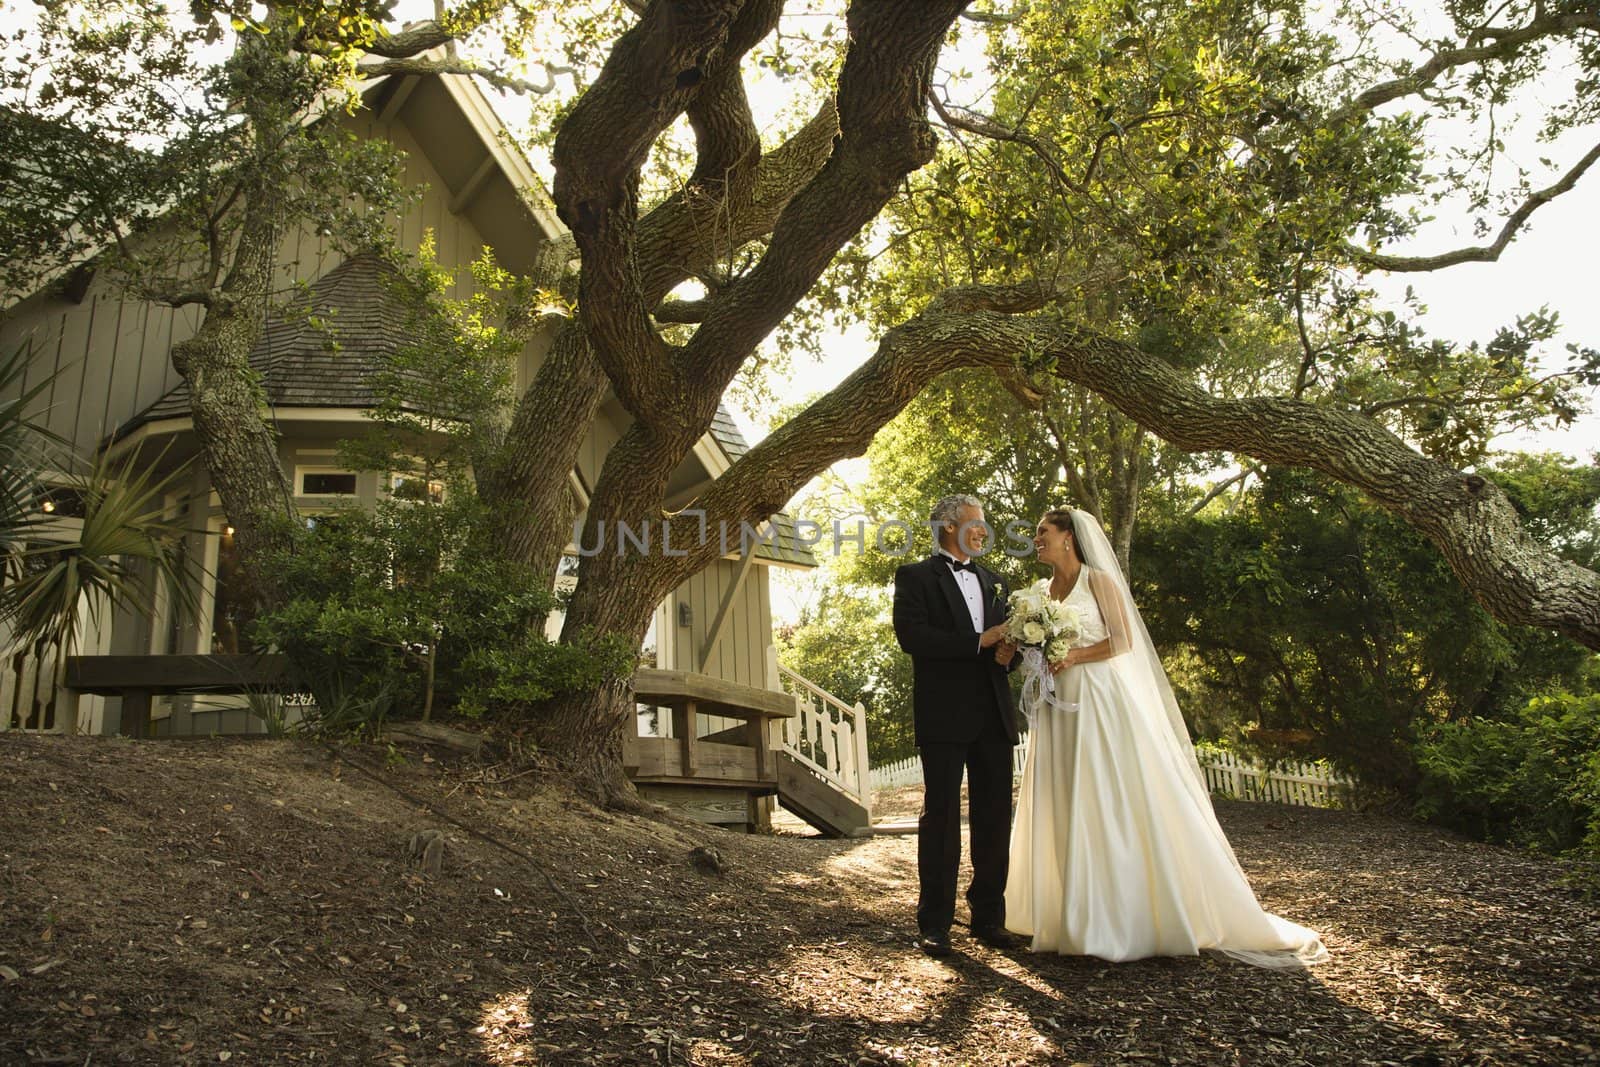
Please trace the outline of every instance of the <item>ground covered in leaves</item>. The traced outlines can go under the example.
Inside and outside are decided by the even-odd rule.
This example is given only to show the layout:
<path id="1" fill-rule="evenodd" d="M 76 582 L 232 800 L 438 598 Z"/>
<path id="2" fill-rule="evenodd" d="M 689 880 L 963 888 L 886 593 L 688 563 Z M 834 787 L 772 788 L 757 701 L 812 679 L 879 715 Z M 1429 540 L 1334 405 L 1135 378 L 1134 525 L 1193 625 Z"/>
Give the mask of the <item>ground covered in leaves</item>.
<path id="1" fill-rule="evenodd" d="M 1322 932 L 1333 960 L 1309 973 L 1268 972 L 1208 957 L 1111 965 L 1091 959 L 997 953 L 961 937 L 955 960 L 934 962 L 912 948 L 915 837 L 831 841 L 797 835 L 741 836 L 679 822 L 599 813 L 532 774 L 405 751 L 405 761 L 385 767 L 382 748 L 333 753 L 303 741 L 145 742 L 0 736 L 0 1063 L 212 1063 L 1031 1064 L 1136 1060 L 1190 1063 L 1566 1063 L 1595 1059 L 1600 1048 L 1600 909 L 1562 887 L 1555 865 L 1383 816 L 1226 803 L 1219 812 L 1265 904 Z M 447 840 L 439 874 L 422 873 L 408 855 L 412 834 L 432 829 Z"/>

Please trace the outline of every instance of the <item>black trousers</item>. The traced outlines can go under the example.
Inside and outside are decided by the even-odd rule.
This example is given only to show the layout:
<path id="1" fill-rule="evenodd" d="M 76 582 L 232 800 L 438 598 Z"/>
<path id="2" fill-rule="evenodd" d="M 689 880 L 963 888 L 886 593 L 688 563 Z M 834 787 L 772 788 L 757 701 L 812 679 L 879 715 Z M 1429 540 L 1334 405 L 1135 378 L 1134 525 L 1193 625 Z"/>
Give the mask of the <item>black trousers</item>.
<path id="1" fill-rule="evenodd" d="M 929 743 L 919 748 L 924 774 L 924 808 L 919 820 L 918 847 L 919 891 L 917 922 L 921 933 L 947 934 L 954 920 L 961 851 L 960 790 L 964 771 L 968 781 L 968 804 L 973 877 L 967 892 L 972 929 L 1003 928 L 1005 920 L 1004 896 L 1009 864 L 1009 844 L 1012 816 L 1012 771 L 1013 745 L 999 725 L 997 714 L 976 741 L 968 743 Z"/>

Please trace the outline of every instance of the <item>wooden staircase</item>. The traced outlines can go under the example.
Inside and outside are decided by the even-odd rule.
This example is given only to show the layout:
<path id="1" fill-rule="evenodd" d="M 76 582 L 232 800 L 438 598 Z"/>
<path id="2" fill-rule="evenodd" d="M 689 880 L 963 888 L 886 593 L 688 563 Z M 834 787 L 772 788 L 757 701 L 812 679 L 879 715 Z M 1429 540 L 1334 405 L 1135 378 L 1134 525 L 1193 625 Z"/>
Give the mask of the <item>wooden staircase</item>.
<path id="1" fill-rule="evenodd" d="M 783 807 L 829 837 L 865 836 L 871 833 L 870 810 L 833 785 L 790 752 L 780 751 L 776 756 L 778 775 L 778 798 Z"/>
<path id="2" fill-rule="evenodd" d="M 831 838 L 871 834 L 871 800 L 865 708 L 846 704 L 781 664 L 768 646 L 768 688 L 756 688 L 692 672 L 639 668 L 632 679 L 637 702 L 670 711 L 670 736 L 641 736 L 635 727 L 624 736 L 624 767 L 643 796 L 703 822 L 727 826 L 765 826 L 773 794 L 784 808 Z M 737 726 L 699 735 L 701 717 L 744 720 Z"/>
<path id="3" fill-rule="evenodd" d="M 796 715 L 779 721 L 783 737 L 775 752 L 780 804 L 829 837 L 863 836 L 871 833 L 871 794 L 865 714 L 865 710 L 859 703 L 851 707 L 796 673 L 778 664 L 774 654 L 769 661 L 769 677 L 777 680 L 796 702 Z"/>

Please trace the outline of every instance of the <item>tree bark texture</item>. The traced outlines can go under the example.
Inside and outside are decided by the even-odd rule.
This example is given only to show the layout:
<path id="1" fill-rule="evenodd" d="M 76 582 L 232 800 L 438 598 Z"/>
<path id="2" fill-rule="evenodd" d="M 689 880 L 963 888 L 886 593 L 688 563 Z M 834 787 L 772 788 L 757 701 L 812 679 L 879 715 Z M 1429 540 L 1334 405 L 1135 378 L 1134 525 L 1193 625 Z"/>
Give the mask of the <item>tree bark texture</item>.
<path id="1" fill-rule="evenodd" d="M 580 320 L 560 327 L 545 360 L 517 404 L 501 459 L 479 484 L 499 517 L 503 545 L 509 557 L 551 574 L 568 539 L 577 509 L 567 484 L 583 441 L 609 385 Z M 650 211 L 639 223 L 638 263 L 642 301 L 653 310 L 680 281 L 703 274 L 721 257 L 770 231 L 780 211 L 827 160 L 837 127 L 837 113 L 829 102 L 798 133 L 766 155 L 753 159 L 740 155 L 737 164 L 753 170 L 751 181 L 729 179 L 706 189 L 692 185 Z M 552 276 L 547 286 L 556 287 L 560 280 Z"/>
<path id="2" fill-rule="evenodd" d="M 233 261 L 195 336 L 172 347 L 171 360 L 188 385 L 194 429 L 210 479 L 230 523 L 234 526 L 241 559 L 248 563 L 286 546 L 296 511 L 271 429 L 265 419 L 265 400 L 248 358 L 262 334 L 277 251 L 276 203 L 270 191 L 250 194 Z M 257 567 L 249 568 L 256 596 L 271 604 L 278 596 Z"/>
<path id="3" fill-rule="evenodd" d="M 541 752 L 555 757 L 580 792 L 601 807 L 623 810 L 640 810 L 643 806 L 623 768 L 622 737 L 628 720 L 636 713 L 630 679 L 622 678 L 552 703 L 533 723 L 533 737 Z"/>
<path id="4" fill-rule="evenodd" d="M 650 316 L 667 292 L 646 269 L 666 273 L 661 261 L 641 265 L 641 238 L 656 236 L 638 221 L 637 174 L 650 145 L 677 115 L 687 110 L 697 137 L 699 166 L 676 211 L 701 232 L 707 219 L 696 198 L 715 191 L 740 206 L 763 198 L 759 171 L 752 181 L 754 128 L 738 77 L 738 61 L 774 24 L 782 4 L 769 0 L 726 3 L 656 2 L 620 41 L 595 84 L 578 104 L 556 140 L 553 197 L 580 250 L 579 314 L 596 361 L 634 421 L 606 457 L 589 506 L 589 523 L 600 531 L 660 518 L 667 479 L 709 427 L 728 383 L 753 351 L 809 290 L 840 248 L 880 213 L 902 178 L 932 157 L 935 145 L 924 106 L 940 44 L 966 0 L 858 0 L 849 10 L 850 43 L 837 90 L 838 132 L 818 170 L 778 209 L 766 253 L 748 274 L 713 288 L 697 331 L 681 349 L 661 338 Z M 717 551 L 711 544 L 675 558 L 656 553 L 602 553 L 584 560 L 563 637 L 589 631 L 641 638 L 657 600 L 686 576 L 708 564 Z M 580 760 L 579 741 L 548 738 L 564 763 Z M 568 721 L 584 698 L 576 695 L 549 708 L 551 719 Z M 802 134 L 828 129 L 821 114 Z"/>
<path id="5" fill-rule="evenodd" d="M 1132 346 L 1045 316 L 1016 314 L 1044 302 L 1027 287 L 987 287 L 947 292 L 924 312 L 886 334 L 875 355 L 841 385 L 758 445 L 712 487 L 704 501 L 710 521 L 750 519 L 776 507 L 833 461 L 862 453 L 875 431 L 904 406 L 930 377 L 957 366 L 1011 367 L 1017 352 L 1043 352 L 1040 369 L 1091 389 L 1136 423 L 1185 451 L 1231 451 L 1272 463 L 1310 467 L 1360 489 L 1429 538 L 1484 608 L 1502 622 L 1553 629 L 1591 648 L 1600 649 L 1600 575 L 1564 560 L 1528 535 L 1506 497 L 1491 481 L 1424 457 L 1375 421 L 1356 413 L 1285 398 L 1220 399 L 1207 394 L 1190 377 Z"/>

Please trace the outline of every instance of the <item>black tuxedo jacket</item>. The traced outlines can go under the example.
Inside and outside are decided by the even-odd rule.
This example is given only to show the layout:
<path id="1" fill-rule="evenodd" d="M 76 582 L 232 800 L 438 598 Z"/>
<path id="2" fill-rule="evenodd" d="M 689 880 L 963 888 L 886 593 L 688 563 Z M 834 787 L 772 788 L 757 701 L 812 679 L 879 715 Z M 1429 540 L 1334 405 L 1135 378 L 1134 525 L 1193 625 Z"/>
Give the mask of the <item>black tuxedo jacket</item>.
<path id="1" fill-rule="evenodd" d="M 969 743 L 977 739 L 989 715 L 997 709 L 1006 735 L 1016 744 L 1018 733 L 1006 668 L 995 662 L 995 646 L 979 651 L 979 633 L 973 629 L 967 604 L 944 556 L 938 554 L 896 569 L 892 623 L 900 646 L 914 661 L 914 743 Z M 978 564 L 977 572 L 984 600 L 984 629 L 1006 620 L 1009 589 L 1002 578 Z"/>

